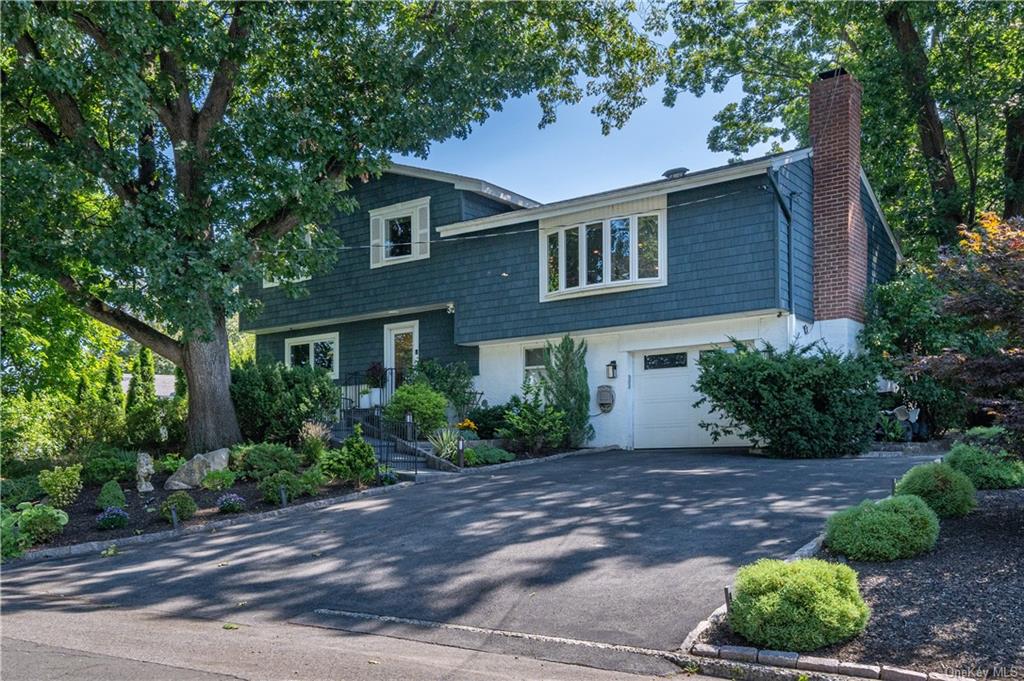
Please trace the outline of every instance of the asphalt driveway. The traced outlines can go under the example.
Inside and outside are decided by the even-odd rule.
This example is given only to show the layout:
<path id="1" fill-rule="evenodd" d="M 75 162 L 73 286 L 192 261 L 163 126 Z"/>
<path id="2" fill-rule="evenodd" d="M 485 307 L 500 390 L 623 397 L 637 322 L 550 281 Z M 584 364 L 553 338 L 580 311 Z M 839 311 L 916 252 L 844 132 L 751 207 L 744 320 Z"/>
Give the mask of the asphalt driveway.
<path id="1" fill-rule="evenodd" d="M 722 602 L 722 592 L 739 566 L 764 556 L 784 556 L 814 537 L 828 513 L 870 497 L 886 496 L 892 480 L 922 458 L 781 461 L 710 452 L 628 452 L 614 451 L 437 482 L 323 509 L 238 525 L 218 532 L 132 547 L 112 558 L 93 556 L 4 567 L 4 594 L 48 593 L 96 604 L 158 609 L 168 617 L 203 617 L 245 623 L 292 622 L 418 638 L 415 626 L 396 633 L 373 615 L 464 625 L 460 640 L 444 640 L 437 631 L 424 633 L 421 639 L 482 649 L 500 645 L 490 637 L 465 633 L 472 627 L 667 650 L 677 648 L 689 630 Z M 4 598 L 3 611 L 8 615 L 32 601 Z M 323 611 L 365 614 L 361 617 L 333 616 Z"/>

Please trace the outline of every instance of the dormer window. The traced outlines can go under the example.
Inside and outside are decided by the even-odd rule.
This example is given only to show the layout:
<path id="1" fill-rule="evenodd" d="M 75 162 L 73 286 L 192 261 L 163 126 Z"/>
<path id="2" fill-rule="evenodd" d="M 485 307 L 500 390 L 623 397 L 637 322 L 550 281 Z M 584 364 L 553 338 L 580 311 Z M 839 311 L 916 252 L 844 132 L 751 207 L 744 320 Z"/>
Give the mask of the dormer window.
<path id="1" fill-rule="evenodd" d="M 430 197 L 424 197 L 370 211 L 370 267 L 374 268 L 422 259 L 429 258 L 430 234 L 430 218 L 429 209 Z"/>

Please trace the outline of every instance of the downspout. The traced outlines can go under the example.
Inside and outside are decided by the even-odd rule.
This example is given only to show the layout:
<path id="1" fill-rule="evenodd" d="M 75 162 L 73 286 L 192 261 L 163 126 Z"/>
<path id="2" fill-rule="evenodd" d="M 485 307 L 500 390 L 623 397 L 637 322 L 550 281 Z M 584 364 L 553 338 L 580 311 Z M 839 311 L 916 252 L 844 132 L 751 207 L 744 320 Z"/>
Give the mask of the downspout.
<path id="1" fill-rule="evenodd" d="M 780 208 L 786 221 L 787 247 L 787 310 L 792 314 L 794 310 L 793 295 L 793 244 L 792 221 L 792 207 L 793 193 L 788 196 L 788 205 L 774 174 L 778 172 L 768 169 L 768 178 Z"/>

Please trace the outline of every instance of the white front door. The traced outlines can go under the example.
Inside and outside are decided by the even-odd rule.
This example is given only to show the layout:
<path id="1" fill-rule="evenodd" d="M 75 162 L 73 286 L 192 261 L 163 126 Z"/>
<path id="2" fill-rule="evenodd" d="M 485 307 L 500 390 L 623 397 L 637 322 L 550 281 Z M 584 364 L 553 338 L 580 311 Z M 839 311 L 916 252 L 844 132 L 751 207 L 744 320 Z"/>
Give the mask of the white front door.
<path id="1" fill-rule="evenodd" d="M 385 367 L 395 369 L 397 383 L 401 383 L 418 360 L 419 354 L 418 321 L 412 321 L 384 325 L 384 344 Z"/>
<path id="2" fill-rule="evenodd" d="M 706 406 L 696 408 L 692 406 L 702 395 L 692 387 L 699 375 L 699 347 L 661 349 L 635 353 L 633 375 L 635 379 L 634 422 L 634 447 L 639 448 L 708 447 L 741 447 L 750 444 L 735 436 L 724 437 L 714 444 L 709 433 L 699 426 L 700 422 L 712 420 Z"/>

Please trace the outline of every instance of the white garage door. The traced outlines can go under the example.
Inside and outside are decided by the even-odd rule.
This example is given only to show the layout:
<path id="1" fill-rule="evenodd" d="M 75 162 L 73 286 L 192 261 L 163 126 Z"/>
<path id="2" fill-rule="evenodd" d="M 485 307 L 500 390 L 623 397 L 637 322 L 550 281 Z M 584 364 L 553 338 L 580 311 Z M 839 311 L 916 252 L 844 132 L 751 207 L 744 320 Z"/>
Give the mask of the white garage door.
<path id="1" fill-rule="evenodd" d="M 699 423 L 710 419 L 707 409 L 691 406 L 702 396 L 692 387 L 699 375 L 698 362 L 699 348 L 682 348 L 634 353 L 635 396 L 634 405 L 634 447 L 639 448 L 701 447 L 730 447 L 747 446 L 747 442 L 735 436 L 722 438 L 714 444 L 709 433 L 700 427 Z"/>

